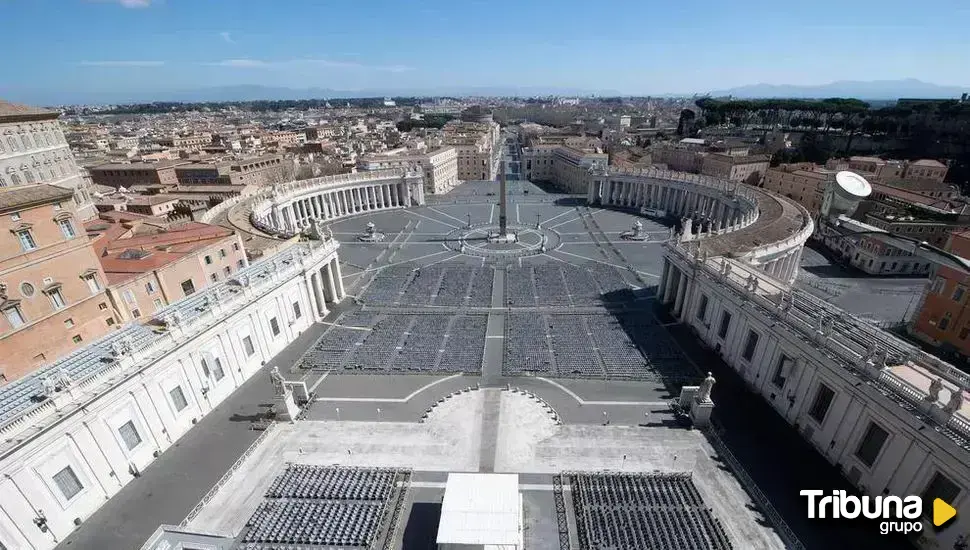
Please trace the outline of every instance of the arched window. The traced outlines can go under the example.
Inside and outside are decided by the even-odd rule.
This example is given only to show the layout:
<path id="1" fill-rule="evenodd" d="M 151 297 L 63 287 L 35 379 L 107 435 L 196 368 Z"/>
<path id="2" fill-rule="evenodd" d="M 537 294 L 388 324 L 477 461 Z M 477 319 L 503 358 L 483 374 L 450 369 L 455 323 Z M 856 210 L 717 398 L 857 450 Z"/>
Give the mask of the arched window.
<path id="1" fill-rule="evenodd" d="M 45 137 L 44 137 L 43 133 L 39 132 L 36 134 L 36 138 L 35 140 L 39 145 L 43 147 L 47 147 L 49 145 L 48 144 Z"/>
<path id="2" fill-rule="evenodd" d="M 0 154 L 4 153 L 5 151 L 2 140 L 0 140 Z"/>
<path id="3" fill-rule="evenodd" d="M 28 135 L 26 134 L 22 134 L 21 136 L 21 140 L 25 150 L 28 150 L 33 147 L 32 143 Z"/>
<path id="4" fill-rule="evenodd" d="M 58 168 L 61 176 L 64 177 L 66 176 L 66 172 L 62 164 L 58 163 Z"/>
<path id="5" fill-rule="evenodd" d="M 11 177 L 12 185 L 16 186 L 20 184 L 21 182 L 20 177 L 16 174 L 12 174 Z"/>
<path id="6" fill-rule="evenodd" d="M 28 169 L 27 168 L 24 172 L 25 182 L 28 184 L 34 183 L 35 179 L 34 175 L 32 171 Z"/>
<path id="7" fill-rule="evenodd" d="M 56 141 L 52 132 L 48 131 L 46 132 L 47 136 L 48 142 L 52 145 L 56 144 Z"/>
<path id="8" fill-rule="evenodd" d="M 53 168 L 50 168 L 49 171 L 51 179 L 57 179 L 57 176 Z"/>
<path id="9" fill-rule="evenodd" d="M 2 174 L 0 174 L 0 187 L 5 187 L 7 186 L 6 181 Z"/>
<path id="10" fill-rule="evenodd" d="M 14 152 L 19 150 L 19 148 L 16 143 L 16 142 L 12 136 L 8 136 L 7 139 L 7 143 L 11 151 Z"/>

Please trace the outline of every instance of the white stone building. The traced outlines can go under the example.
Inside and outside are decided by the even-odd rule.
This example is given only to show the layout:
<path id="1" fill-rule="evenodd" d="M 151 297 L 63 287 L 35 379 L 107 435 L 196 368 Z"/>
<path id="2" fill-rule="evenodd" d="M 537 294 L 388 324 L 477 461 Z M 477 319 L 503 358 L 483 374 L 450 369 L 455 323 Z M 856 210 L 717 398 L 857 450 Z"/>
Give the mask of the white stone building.
<path id="1" fill-rule="evenodd" d="M 156 316 L 158 330 L 134 323 L 66 358 L 0 389 L 0 543 L 6 548 L 46 550 L 53 548 L 145 468 L 304 330 L 327 314 L 327 302 L 339 302 L 344 296 L 335 240 L 298 245 L 238 272 L 232 280 L 172 304 Z"/>
<path id="2" fill-rule="evenodd" d="M 414 171 L 421 171 L 424 176 L 424 188 L 426 193 L 433 194 L 446 193 L 458 185 L 458 157 L 457 150 L 453 147 L 442 147 L 427 151 L 417 152 L 411 152 L 405 151 L 393 154 L 366 155 L 357 160 L 357 166 L 359 170 L 369 171 L 393 169 L 408 169 Z"/>
<path id="3" fill-rule="evenodd" d="M 0 101 L 0 186 L 11 186 L 44 183 L 73 189 L 78 216 L 83 220 L 95 217 L 97 213 L 90 192 L 88 183 L 81 174 L 58 122 L 58 112 Z"/>

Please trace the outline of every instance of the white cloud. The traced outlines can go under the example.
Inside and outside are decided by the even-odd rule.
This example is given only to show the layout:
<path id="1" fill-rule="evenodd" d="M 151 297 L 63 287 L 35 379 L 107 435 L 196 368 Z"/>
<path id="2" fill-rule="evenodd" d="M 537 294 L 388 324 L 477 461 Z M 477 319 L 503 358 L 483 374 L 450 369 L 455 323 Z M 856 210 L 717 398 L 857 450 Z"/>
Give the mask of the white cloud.
<path id="1" fill-rule="evenodd" d="M 263 68 L 270 67 L 271 64 L 261 60 L 251 59 L 229 59 L 211 63 L 207 63 L 208 65 L 239 68 Z"/>
<path id="2" fill-rule="evenodd" d="M 358 70 L 399 73 L 413 70 L 413 68 L 405 65 L 370 65 L 354 62 L 314 58 L 268 61 L 253 59 L 232 59 L 209 63 L 207 65 L 241 68 L 270 68 L 301 65 L 312 65 L 338 69 Z"/>
<path id="3" fill-rule="evenodd" d="M 122 6 L 126 8 L 145 8 L 151 5 L 152 0 L 118 0 L 118 3 Z"/>
<path id="4" fill-rule="evenodd" d="M 219 35 L 222 39 L 224 41 L 230 44 L 234 44 L 236 43 L 232 38 L 230 32 L 226 31 L 224 31 L 219 33 Z"/>
<path id="5" fill-rule="evenodd" d="M 129 60 L 105 60 L 103 61 L 82 61 L 77 64 L 81 66 L 100 67 L 156 67 L 164 65 L 164 61 Z"/>

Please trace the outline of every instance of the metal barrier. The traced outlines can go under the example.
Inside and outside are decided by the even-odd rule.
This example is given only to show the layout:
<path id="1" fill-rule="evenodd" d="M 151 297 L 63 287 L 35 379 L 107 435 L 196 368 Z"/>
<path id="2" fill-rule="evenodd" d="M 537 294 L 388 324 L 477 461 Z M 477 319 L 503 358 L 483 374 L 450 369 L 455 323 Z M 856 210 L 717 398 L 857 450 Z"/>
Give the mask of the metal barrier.
<path id="1" fill-rule="evenodd" d="M 243 463 L 259 446 L 275 428 L 276 424 L 272 424 L 257 437 L 250 446 L 235 462 L 231 467 L 220 479 L 206 494 L 202 499 L 189 513 L 186 517 L 178 526 L 185 527 L 201 512 L 202 508 L 210 502 L 215 495 L 228 481 L 231 476 L 240 468 Z"/>
<path id="2" fill-rule="evenodd" d="M 738 460 L 730 451 L 714 430 L 706 430 L 707 434 L 712 445 L 718 453 L 728 464 L 732 471 L 775 529 L 788 550 L 805 550 L 804 546 L 780 515 L 754 481 L 747 473 Z"/>

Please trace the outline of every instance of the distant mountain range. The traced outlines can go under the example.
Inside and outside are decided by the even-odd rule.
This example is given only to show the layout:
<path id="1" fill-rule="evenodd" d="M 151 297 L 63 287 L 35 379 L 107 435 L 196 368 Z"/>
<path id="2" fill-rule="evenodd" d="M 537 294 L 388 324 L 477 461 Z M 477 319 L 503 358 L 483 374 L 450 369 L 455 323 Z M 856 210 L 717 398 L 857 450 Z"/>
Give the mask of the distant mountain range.
<path id="1" fill-rule="evenodd" d="M 183 90 L 132 92 L 61 90 L 39 90 L 0 87 L 0 99 L 36 105 L 144 103 L 158 101 L 191 102 L 322 99 L 337 99 L 359 97 L 431 97 L 454 96 L 458 97 L 479 96 L 503 97 L 566 96 L 616 96 L 631 95 L 608 89 L 590 89 L 559 87 L 516 87 L 506 86 L 409 89 L 381 88 L 354 90 L 338 90 L 326 88 L 294 88 L 258 85 L 236 85 Z M 901 98 L 959 98 L 962 93 L 970 92 L 970 87 L 943 86 L 912 79 L 870 81 L 838 81 L 827 84 L 812 86 L 757 84 L 709 92 L 714 97 L 729 96 L 740 98 L 804 98 L 852 97 L 866 100 L 895 100 Z M 657 97 L 682 97 L 702 94 L 648 94 Z"/>
<path id="2" fill-rule="evenodd" d="M 970 87 L 943 86 L 925 82 L 915 79 L 855 81 L 838 81 L 822 85 L 808 86 L 760 84 L 744 86 L 711 92 L 712 97 L 729 96 L 741 98 L 794 98 L 807 99 L 841 97 L 848 97 L 866 100 L 893 100 L 901 98 L 940 99 L 960 97 L 962 93 L 970 92 Z"/>

